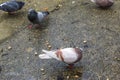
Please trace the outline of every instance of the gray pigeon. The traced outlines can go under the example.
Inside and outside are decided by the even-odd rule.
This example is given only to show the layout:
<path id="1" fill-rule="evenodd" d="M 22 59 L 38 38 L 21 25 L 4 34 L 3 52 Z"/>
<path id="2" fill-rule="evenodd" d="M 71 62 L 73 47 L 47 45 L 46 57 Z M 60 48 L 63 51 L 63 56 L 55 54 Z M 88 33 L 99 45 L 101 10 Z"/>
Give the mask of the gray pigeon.
<path id="1" fill-rule="evenodd" d="M 28 14 L 28 18 L 30 22 L 34 25 L 35 24 L 41 24 L 41 22 L 45 20 L 45 19 L 49 14 L 49 12 L 48 11 L 38 12 L 37 12 L 33 9 L 29 9 Z"/>
<path id="2" fill-rule="evenodd" d="M 90 0 L 95 3 L 100 7 L 103 8 L 107 8 L 111 7 L 114 3 L 114 1 L 112 0 Z"/>
<path id="3" fill-rule="evenodd" d="M 23 7 L 25 3 L 21 1 L 18 1 L 13 0 L 5 2 L 1 4 L 0 5 L 0 10 L 2 10 L 9 13 L 14 13 L 14 12 L 19 10 Z"/>

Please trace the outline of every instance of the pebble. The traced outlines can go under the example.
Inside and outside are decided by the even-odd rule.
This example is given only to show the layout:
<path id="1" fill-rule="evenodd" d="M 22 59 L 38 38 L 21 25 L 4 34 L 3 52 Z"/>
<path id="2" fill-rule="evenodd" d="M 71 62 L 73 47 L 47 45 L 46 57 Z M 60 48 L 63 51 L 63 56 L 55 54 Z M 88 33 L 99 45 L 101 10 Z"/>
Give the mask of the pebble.
<path id="1" fill-rule="evenodd" d="M 13 48 L 10 46 L 8 46 L 8 50 L 11 50 Z"/>
<path id="2" fill-rule="evenodd" d="M 83 43 L 87 43 L 86 39 L 85 41 L 84 39 Z"/>
<path id="3" fill-rule="evenodd" d="M 42 75 L 45 75 L 45 73 L 42 73 Z"/>
<path id="4" fill-rule="evenodd" d="M 72 4 L 76 3 L 74 2 L 76 1 L 72 1 Z"/>
<path id="5" fill-rule="evenodd" d="M 47 40 L 46 43 L 49 43 Z"/>
<path id="6" fill-rule="evenodd" d="M 50 49 L 53 47 L 50 45 L 47 46 L 49 50 Z"/>
<path id="7" fill-rule="evenodd" d="M 49 45 L 49 43 L 46 43 L 46 45 Z"/>
<path id="8" fill-rule="evenodd" d="M 118 61 L 120 61 L 120 58 L 116 57 L 114 58 Z"/>
<path id="9" fill-rule="evenodd" d="M 49 45 L 48 44 L 48 48 L 51 48 L 53 46 Z"/>
<path id="10" fill-rule="evenodd" d="M 62 7 L 62 5 L 60 4 L 57 6 Z"/>
<path id="11" fill-rule="evenodd" d="M 34 53 L 36 57 L 38 54 L 37 52 Z"/>
<path id="12" fill-rule="evenodd" d="M 0 52 L 3 52 L 3 47 L 1 50 L 0 48 Z"/>
<path id="13" fill-rule="evenodd" d="M 25 50 L 28 52 L 28 53 L 33 51 L 33 48 L 30 47 Z"/>
<path id="14" fill-rule="evenodd" d="M 109 80 L 109 78 L 105 79 L 108 80 Z"/>
<path id="15" fill-rule="evenodd" d="M 71 77 L 67 76 L 67 80 L 68 79 Z"/>
<path id="16" fill-rule="evenodd" d="M 29 57 L 26 58 L 29 59 Z"/>
<path id="17" fill-rule="evenodd" d="M 39 70 L 44 71 L 44 69 L 42 68 Z"/>
<path id="18" fill-rule="evenodd" d="M 76 78 L 79 78 L 79 76 L 77 75 L 73 76 Z"/>

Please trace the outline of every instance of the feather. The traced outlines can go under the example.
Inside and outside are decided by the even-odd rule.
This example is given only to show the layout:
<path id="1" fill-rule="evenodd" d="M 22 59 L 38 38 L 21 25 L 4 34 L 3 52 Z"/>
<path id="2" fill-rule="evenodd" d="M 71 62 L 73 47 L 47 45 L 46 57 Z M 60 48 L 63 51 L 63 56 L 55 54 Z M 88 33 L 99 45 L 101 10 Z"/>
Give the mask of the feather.
<path id="1" fill-rule="evenodd" d="M 53 59 L 51 57 L 45 54 L 40 54 L 39 57 L 41 59 Z"/>
<path id="2" fill-rule="evenodd" d="M 0 10 L 2 10 L 8 12 L 13 12 L 19 10 L 23 7 L 25 3 L 21 1 L 17 1 L 13 0 L 12 1 L 8 1 L 1 4 L 0 5 Z"/>

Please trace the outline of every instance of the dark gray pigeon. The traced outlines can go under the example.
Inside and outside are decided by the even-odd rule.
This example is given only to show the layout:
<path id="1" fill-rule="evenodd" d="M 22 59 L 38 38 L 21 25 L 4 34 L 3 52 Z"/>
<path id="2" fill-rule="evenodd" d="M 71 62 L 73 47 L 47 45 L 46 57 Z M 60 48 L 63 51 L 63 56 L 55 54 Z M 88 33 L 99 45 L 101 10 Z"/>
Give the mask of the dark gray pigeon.
<path id="1" fill-rule="evenodd" d="M 31 27 L 35 24 L 41 24 L 41 22 L 45 20 L 45 19 L 49 14 L 49 12 L 48 11 L 38 12 L 37 12 L 33 9 L 29 9 L 28 13 L 28 17 L 29 21 L 33 24 Z"/>
<path id="2" fill-rule="evenodd" d="M 103 8 L 107 8 L 111 7 L 114 3 L 114 1 L 112 0 L 90 0 L 95 3 L 100 7 Z"/>
<path id="3" fill-rule="evenodd" d="M 9 13 L 14 13 L 14 12 L 19 10 L 23 7 L 25 3 L 21 1 L 12 0 L 10 1 L 5 2 L 1 4 L 0 5 L 0 10 L 2 10 Z"/>

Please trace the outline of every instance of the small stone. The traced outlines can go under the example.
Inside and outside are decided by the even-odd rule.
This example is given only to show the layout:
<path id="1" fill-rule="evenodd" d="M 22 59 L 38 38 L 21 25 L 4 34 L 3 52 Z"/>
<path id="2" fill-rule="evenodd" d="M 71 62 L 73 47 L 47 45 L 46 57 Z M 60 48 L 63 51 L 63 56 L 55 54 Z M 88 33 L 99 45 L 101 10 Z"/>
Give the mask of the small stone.
<path id="1" fill-rule="evenodd" d="M 52 46 L 50 45 L 48 45 L 49 50 Z"/>
<path id="2" fill-rule="evenodd" d="M 79 76 L 77 75 L 73 76 L 76 78 L 79 78 Z"/>
<path id="3" fill-rule="evenodd" d="M 25 50 L 29 53 L 33 51 L 33 48 L 30 47 Z"/>
<path id="4" fill-rule="evenodd" d="M 29 59 L 29 57 L 26 58 Z"/>
<path id="5" fill-rule="evenodd" d="M 86 39 L 85 41 L 84 39 L 83 43 L 87 43 Z"/>
<path id="6" fill-rule="evenodd" d="M 74 2 L 76 1 L 72 1 L 72 4 L 76 3 Z"/>
<path id="7" fill-rule="evenodd" d="M 45 73 L 42 73 L 42 75 L 45 75 Z"/>
<path id="8" fill-rule="evenodd" d="M 57 6 L 62 7 L 62 5 L 60 4 Z"/>
<path id="9" fill-rule="evenodd" d="M 46 43 L 49 43 L 47 40 Z"/>
<path id="10" fill-rule="evenodd" d="M 13 48 L 10 46 L 8 46 L 8 50 L 11 50 Z"/>
<path id="11" fill-rule="evenodd" d="M 116 57 L 114 58 L 118 61 L 120 61 L 120 58 Z"/>
<path id="12" fill-rule="evenodd" d="M 35 52 L 35 56 L 39 55 L 37 54 L 39 53 Z"/>
<path id="13" fill-rule="evenodd" d="M 65 78 L 69 79 L 71 77 L 68 76 Z"/>
<path id="14" fill-rule="evenodd" d="M 44 79 L 47 80 L 47 76 L 45 75 L 44 74 Z"/>
<path id="15" fill-rule="evenodd" d="M 47 45 L 49 45 L 48 41 L 46 44 Z"/>
<path id="16" fill-rule="evenodd" d="M 109 78 L 105 79 L 108 80 L 109 80 Z"/>
<path id="17" fill-rule="evenodd" d="M 42 68 L 39 70 L 44 71 L 44 69 Z"/>
<path id="18" fill-rule="evenodd" d="M 0 49 L 0 52 L 3 52 L 3 49 Z"/>

